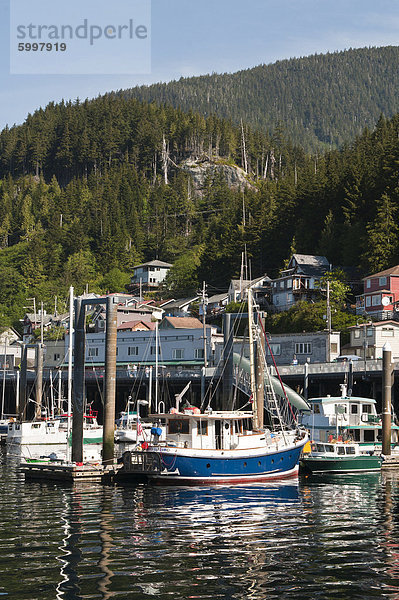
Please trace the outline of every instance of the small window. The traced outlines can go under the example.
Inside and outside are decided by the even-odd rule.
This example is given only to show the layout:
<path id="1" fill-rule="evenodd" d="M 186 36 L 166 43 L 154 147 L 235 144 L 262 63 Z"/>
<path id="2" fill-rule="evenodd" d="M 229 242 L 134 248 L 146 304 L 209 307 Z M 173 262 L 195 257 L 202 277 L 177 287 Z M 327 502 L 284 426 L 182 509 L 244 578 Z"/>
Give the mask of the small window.
<path id="1" fill-rule="evenodd" d="M 371 286 L 371 279 L 367 279 L 369 280 L 366 280 L 366 287 L 369 289 Z"/>
<path id="2" fill-rule="evenodd" d="M 137 346 L 135 347 L 128 347 L 128 355 L 131 356 L 137 356 L 138 354 L 138 348 Z"/>
<path id="3" fill-rule="evenodd" d="M 60 354 L 56 353 L 55 355 L 54 353 L 54 361 L 58 361 L 60 358 Z"/>
<path id="4" fill-rule="evenodd" d="M 280 281 L 280 289 L 284 289 L 284 281 Z"/>
<path id="5" fill-rule="evenodd" d="M 394 329 L 392 328 L 387 327 L 383 327 L 382 330 L 382 336 L 385 337 L 393 337 L 394 335 Z"/>
<path id="6" fill-rule="evenodd" d="M 201 420 L 197 422 L 197 435 L 201 435 L 206 436 L 208 435 L 208 421 L 206 420 Z"/>
<path id="7" fill-rule="evenodd" d="M 351 414 L 358 414 L 358 405 L 356 404 L 351 404 Z"/>
<path id="8" fill-rule="evenodd" d="M 313 412 L 316 414 L 320 414 L 320 404 L 314 404 L 313 408 Z"/>
<path id="9" fill-rule="evenodd" d="M 373 329 L 372 328 L 368 328 L 367 331 L 367 337 L 372 337 L 373 333 Z"/>
<path id="10" fill-rule="evenodd" d="M 273 344 L 270 344 L 270 350 L 269 349 L 268 347 L 267 350 L 267 354 L 270 355 L 270 351 L 273 355 L 276 356 L 281 354 L 281 344 L 277 343 Z"/>
<path id="11" fill-rule="evenodd" d="M 150 353 L 151 355 L 155 355 L 156 353 L 156 347 L 154 346 L 153 348 L 153 345 L 150 349 Z M 160 354 L 160 346 L 158 349 L 158 354 Z"/>
<path id="12" fill-rule="evenodd" d="M 184 349 L 178 348 L 176 348 L 172 350 L 172 358 L 175 359 L 183 359 L 184 357 Z"/>
<path id="13" fill-rule="evenodd" d="M 88 349 L 88 356 L 91 357 L 97 357 L 99 353 L 99 351 L 98 347 L 93 347 Z"/>
<path id="14" fill-rule="evenodd" d="M 337 450 L 338 455 L 344 455 L 345 453 L 345 448 L 341 446 L 339 446 L 338 445 Z"/>
<path id="15" fill-rule="evenodd" d="M 371 305 L 371 296 L 366 296 L 366 307 L 370 307 Z"/>
<path id="16" fill-rule="evenodd" d="M 346 454 L 349 455 L 354 455 L 355 453 L 355 447 L 351 446 L 348 446 L 344 449 L 346 450 Z"/>
<path id="17" fill-rule="evenodd" d="M 381 294 L 377 294 L 372 296 L 372 306 L 380 306 L 381 304 Z"/>
<path id="18" fill-rule="evenodd" d="M 291 289 L 292 287 L 292 280 L 290 279 L 288 280 L 287 281 L 287 289 Z"/>
<path id="19" fill-rule="evenodd" d="M 189 434 L 189 421 L 186 419 L 177 419 L 175 420 L 170 420 L 168 424 L 169 434 Z"/>
<path id="20" fill-rule="evenodd" d="M 202 348 L 196 348 L 195 351 L 195 358 L 198 359 L 204 359 L 204 349 Z"/>
<path id="21" fill-rule="evenodd" d="M 324 452 L 325 446 L 324 448 L 324 444 L 316 444 L 316 450 L 319 452 Z"/>
<path id="22" fill-rule="evenodd" d="M 365 414 L 371 414 L 372 412 L 372 405 L 370 404 L 366 404 L 362 405 L 362 413 Z"/>
<path id="23" fill-rule="evenodd" d="M 354 332 L 354 337 L 356 338 L 360 338 L 360 329 L 356 329 Z"/>
<path id="24" fill-rule="evenodd" d="M 331 452 L 333 453 L 334 451 L 334 447 L 331 445 L 325 445 L 325 451 L 327 452 Z"/>
<path id="25" fill-rule="evenodd" d="M 367 442 L 374 442 L 375 440 L 375 431 L 374 429 L 366 430 L 365 428 L 364 433 L 364 441 Z"/>
<path id="26" fill-rule="evenodd" d="M 295 343 L 295 354 L 311 354 L 312 352 L 312 344 L 310 343 Z"/>
<path id="27" fill-rule="evenodd" d="M 380 277 L 379 280 L 379 286 L 386 286 L 387 282 L 387 278 L 385 277 Z"/>

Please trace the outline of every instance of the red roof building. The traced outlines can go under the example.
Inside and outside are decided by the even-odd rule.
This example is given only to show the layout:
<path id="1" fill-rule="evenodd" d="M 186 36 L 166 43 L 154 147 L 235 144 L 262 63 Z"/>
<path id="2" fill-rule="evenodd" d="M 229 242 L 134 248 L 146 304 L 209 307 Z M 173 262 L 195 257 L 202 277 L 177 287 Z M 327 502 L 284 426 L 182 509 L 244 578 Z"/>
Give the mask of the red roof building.
<path id="1" fill-rule="evenodd" d="M 363 294 L 357 297 L 356 308 L 356 313 L 369 315 L 378 318 L 382 320 L 391 319 L 396 315 L 399 309 L 399 264 L 389 269 L 368 276 L 363 279 L 364 289 Z"/>

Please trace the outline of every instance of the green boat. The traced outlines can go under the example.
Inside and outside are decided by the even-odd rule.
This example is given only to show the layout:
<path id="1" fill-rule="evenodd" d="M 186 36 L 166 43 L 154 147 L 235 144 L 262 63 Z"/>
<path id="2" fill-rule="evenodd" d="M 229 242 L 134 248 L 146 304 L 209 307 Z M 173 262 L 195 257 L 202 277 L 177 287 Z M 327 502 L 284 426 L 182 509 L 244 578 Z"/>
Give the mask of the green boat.
<path id="1" fill-rule="evenodd" d="M 310 452 L 304 453 L 300 461 L 300 470 L 305 473 L 345 473 L 360 472 L 377 471 L 381 469 L 382 459 L 380 455 L 369 453 L 361 453 L 359 444 L 353 443 L 341 442 L 326 443 L 312 442 L 310 446 Z"/>

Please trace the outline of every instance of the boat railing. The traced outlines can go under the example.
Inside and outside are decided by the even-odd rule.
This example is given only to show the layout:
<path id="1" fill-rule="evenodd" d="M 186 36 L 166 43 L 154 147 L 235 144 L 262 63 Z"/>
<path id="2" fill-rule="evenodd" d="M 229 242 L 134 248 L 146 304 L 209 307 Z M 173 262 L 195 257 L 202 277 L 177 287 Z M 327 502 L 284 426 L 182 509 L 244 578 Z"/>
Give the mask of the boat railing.
<path id="1" fill-rule="evenodd" d="M 144 473 L 159 473 L 163 470 L 160 453 L 156 452 L 127 451 L 122 455 L 123 467 L 125 472 Z"/>

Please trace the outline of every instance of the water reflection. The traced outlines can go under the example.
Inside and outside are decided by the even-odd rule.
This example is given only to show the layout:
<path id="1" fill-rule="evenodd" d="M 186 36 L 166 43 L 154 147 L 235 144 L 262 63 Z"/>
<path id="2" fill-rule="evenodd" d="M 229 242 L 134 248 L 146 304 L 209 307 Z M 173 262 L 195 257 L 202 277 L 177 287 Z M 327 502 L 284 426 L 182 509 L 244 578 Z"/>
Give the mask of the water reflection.
<path id="1" fill-rule="evenodd" d="M 161 600 L 194 598 L 291 600 L 383 598 L 399 599 L 399 474 L 306 478 L 274 484 L 247 486 L 204 488 L 154 488 L 141 485 L 124 488 L 103 487 L 97 484 L 84 482 L 71 485 L 56 483 L 25 483 L 18 471 L 15 456 L 1 456 L 0 513 L 0 594 L 23 600 L 35 598 L 66 600 L 123 598 L 128 600 L 156 597 Z"/>

